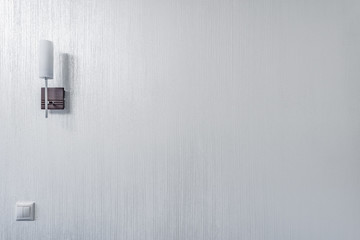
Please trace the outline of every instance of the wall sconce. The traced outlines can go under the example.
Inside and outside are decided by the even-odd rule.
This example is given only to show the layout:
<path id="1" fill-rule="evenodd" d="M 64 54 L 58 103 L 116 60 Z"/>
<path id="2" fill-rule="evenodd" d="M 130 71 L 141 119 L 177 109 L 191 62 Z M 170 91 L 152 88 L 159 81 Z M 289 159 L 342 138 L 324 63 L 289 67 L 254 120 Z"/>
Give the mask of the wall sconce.
<path id="1" fill-rule="evenodd" d="M 41 88 L 41 109 L 45 109 L 45 118 L 48 118 L 48 109 L 55 110 L 60 110 L 65 108 L 64 100 L 65 94 L 64 88 L 48 88 L 48 79 L 53 79 L 53 65 L 54 53 L 53 42 L 46 40 L 40 40 L 39 49 L 39 77 L 45 80 L 45 88 Z"/>

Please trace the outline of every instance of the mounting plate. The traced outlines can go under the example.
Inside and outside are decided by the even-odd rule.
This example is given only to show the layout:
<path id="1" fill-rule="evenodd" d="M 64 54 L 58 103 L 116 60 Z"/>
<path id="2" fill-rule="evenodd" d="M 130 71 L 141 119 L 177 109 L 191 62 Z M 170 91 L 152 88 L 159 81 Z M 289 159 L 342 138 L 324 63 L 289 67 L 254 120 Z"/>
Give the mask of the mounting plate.
<path id="1" fill-rule="evenodd" d="M 63 110 L 65 107 L 65 103 L 64 99 L 65 97 L 65 93 L 64 88 L 48 88 L 48 109 L 51 110 Z M 41 109 L 45 109 L 45 88 L 41 88 Z"/>

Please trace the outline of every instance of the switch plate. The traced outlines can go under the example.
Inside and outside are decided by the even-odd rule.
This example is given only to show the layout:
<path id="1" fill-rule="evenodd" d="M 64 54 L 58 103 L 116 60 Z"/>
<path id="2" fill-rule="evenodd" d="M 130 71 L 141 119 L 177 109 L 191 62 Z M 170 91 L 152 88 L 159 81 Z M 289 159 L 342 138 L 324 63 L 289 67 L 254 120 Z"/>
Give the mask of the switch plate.
<path id="1" fill-rule="evenodd" d="M 15 213 L 16 221 L 34 221 L 35 217 L 35 202 L 17 202 L 16 205 L 15 209 Z"/>

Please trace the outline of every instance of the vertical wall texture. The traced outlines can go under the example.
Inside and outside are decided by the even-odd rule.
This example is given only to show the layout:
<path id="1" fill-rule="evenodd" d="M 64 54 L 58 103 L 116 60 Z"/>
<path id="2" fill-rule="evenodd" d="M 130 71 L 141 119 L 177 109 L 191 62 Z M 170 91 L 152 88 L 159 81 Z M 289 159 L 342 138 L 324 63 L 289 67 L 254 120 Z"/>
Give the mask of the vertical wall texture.
<path id="1" fill-rule="evenodd" d="M 157 240 L 261 240 L 319 240 L 360 239 L 360 2 L 356 0 L 180 0 L 60 0 L 0 0 L 0 240 L 7 240 L 77 240 L 140 239 Z M 55 46 L 55 78 L 48 85 L 66 87 L 67 110 L 60 112 L 51 112 L 47 120 L 40 108 L 40 89 L 44 83 L 38 77 L 38 42 L 41 38 L 52 40 Z M 36 222 L 14 222 L 14 207 L 17 200 L 33 200 L 37 203 Z"/>

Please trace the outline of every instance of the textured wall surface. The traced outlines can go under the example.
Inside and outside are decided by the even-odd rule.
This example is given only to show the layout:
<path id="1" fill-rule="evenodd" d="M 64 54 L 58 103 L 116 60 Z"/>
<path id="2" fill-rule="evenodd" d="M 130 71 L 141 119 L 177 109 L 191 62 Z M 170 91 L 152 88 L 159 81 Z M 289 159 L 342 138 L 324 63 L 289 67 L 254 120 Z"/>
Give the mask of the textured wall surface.
<path id="1" fill-rule="evenodd" d="M 347 240 L 360 239 L 360 2 L 356 0 L 142 0 L 26 0 L 0 0 L 0 240 L 107 240 L 111 239 L 142 240 L 290 240 Z M 38 39 L 51 39 L 55 46 L 55 78 L 49 86 L 66 86 L 67 111 L 51 112 L 47 120 L 40 108 L 40 89 L 44 83 L 38 77 Z M 18 200 L 33 200 L 37 203 L 36 222 L 14 222 L 14 205 Z"/>

